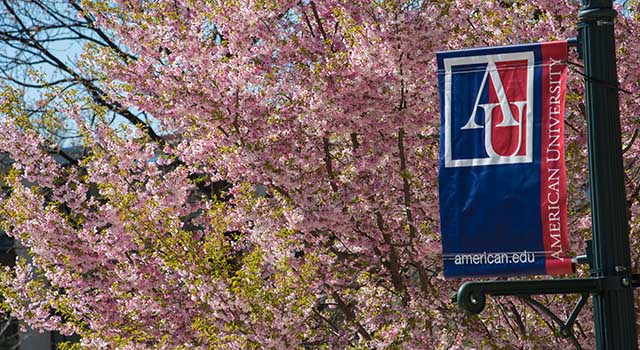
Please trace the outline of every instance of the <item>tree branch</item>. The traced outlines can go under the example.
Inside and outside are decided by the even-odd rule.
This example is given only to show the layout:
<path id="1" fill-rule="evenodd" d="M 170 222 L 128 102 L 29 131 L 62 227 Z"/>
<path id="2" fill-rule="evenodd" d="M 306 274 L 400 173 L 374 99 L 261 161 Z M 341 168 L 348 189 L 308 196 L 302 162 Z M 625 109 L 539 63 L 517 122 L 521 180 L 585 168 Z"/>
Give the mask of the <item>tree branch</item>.
<path id="1" fill-rule="evenodd" d="M 357 321 L 355 314 L 352 308 L 348 306 L 337 292 L 333 292 L 332 295 L 334 299 L 335 299 L 339 309 L 343 312 L 347 320 L 355 325 L 357 329 L 359 334 L 366 340 L 371 340 L 372 338 L 366 329 L 362 326 L 360 322 Z"/>
<path id="2" fill-rule="evenodd" d="M 398 292 L 402 294 L 406 303 L 411 299 L 408 295 L 404 277 L 400 271 L 401 268 L 398 253 L 392 242 L 391 237 L 388 233 L 385 227 L 383 218 L 380 212 L 376 212 L 376 222 L 385 242 L 389 248 L 389 260 L 381 262 L 388 269 L 391 276 L 392 283 Z"/>
<path id="3" fill-rule="evenodd" d="M 330 185 L 333 192 L 338 192 L 338 188 L 335 181 L 335 175 L 332 166 L 330 151 L 330 145 L 328 137 L 323 137 L 322 142 L 323 140 L 323 148 L 325 157 L 324 158 L 325 162 L 326 170 L 328 174 Z"/>
<path id="4" fill-rule="evenodd" d="M 314 1 L 311 1 L 310 4 L 312 11 L 313 14 L 320 31 L 324 41 L 326 41 L 328 38 L 326 31 L 325 31 L 320 17 L 317 11 L 316 5 Z"/>

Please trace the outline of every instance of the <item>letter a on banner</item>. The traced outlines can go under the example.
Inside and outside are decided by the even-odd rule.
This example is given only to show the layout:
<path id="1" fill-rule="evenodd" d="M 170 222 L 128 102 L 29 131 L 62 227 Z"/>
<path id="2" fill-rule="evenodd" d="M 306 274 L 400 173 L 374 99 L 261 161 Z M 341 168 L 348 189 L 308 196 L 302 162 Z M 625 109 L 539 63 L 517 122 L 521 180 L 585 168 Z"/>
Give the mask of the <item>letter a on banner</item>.
<path id="1" fill-rule="evenodd" d="M 437 54 L 441 115 L 441 130 L 439 188 L 442 238 L 445 276 L 492 276 L 572 273 L 572 263 L 568 255 L 566 175 L 564 160 L 564 111 L 567 70 L 567 42 L 555 42 L 443 52 Z"/>

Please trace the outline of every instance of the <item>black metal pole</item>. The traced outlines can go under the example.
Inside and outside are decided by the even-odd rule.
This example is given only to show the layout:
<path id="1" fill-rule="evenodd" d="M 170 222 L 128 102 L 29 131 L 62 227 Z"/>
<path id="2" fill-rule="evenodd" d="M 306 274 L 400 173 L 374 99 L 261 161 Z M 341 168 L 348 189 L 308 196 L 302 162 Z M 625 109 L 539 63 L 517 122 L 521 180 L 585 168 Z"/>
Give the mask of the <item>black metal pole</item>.
<path id="1" fill-rule="evenodd" d="M 603 292 L 594 294 L 594 318 L 597 350 L 636 350 L 638 346 L 633 296 L 628 224 L 624 184 L 616 67 L 614 32 L 614 20 L 617 14 L 612 8 L 613 0 L 582 0 L 582 6 L 579 13 L 579 32 L 584 62 L 585 84 L 585 97 L 588 137 L 589 161 L 589 174 L 592 216 L 593 246 L 591 271 L 592 277 L 604 277 L 612 281 L 620 281 L 607 286 Z"/>

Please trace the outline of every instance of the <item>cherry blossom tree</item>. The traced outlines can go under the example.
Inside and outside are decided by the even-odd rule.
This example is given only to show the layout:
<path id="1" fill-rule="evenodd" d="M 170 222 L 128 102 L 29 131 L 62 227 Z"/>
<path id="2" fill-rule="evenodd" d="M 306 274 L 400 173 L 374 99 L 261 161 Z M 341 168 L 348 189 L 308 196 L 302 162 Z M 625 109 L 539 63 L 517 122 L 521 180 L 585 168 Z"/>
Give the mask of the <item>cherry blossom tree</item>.
<path id="1" fill-rule="evenodd" d="M 445 1 L 123 0 L 117 1 L 87 0 L 81 14 L 110 37 L 111 46 L 88 43 L 76 67 L 95 80 L 102 103 L 73 89 L 49 88 L 52 97 L 40 106 L 68 119 L 82 137 L 83 159 L 61 161 L 52 155 L 40 124 L 28 113 L 19 90 L 5 85 L 1 96 L 0 147 L 15 161 L 2 182 L 9 188 L 0 207 L 3 230 L 29 247 L 33 261 L 20 260 L 0 278 L 4 307 L 32 327 L 82 336 L 81 348 L 99 349 L 520 349 L 593 348 L 594 338 L 589 311 L 583 311 L 569 338 L 563 338 L 551 318 L 516 298 L 493 299 L 481 316 L 464 315 L 450 300 L 461 281 L 442 278 L 437 191 L 439 116 L 435 51 L 440 50 L 564 39 L 576 36 L 578 1 L 509 1 L 467 0 Z M 638 247 L 640 165 L 636 165 L 639 99 L 634 96 L 640 85 L 639 3 L 627 1 L 617 21 L 621 108 L 628 201 L 633 247 Z M 585 127 L 579 59 L 572 57 L 566 134 L 572 251 L 582 255 L 590 224 L 587 194 Z M 109 105 L 153 115 L 153 123 L 111 124 Z M 577 296 L 553 296 L 537 299 L 561 316 L 569 314 Z"/>

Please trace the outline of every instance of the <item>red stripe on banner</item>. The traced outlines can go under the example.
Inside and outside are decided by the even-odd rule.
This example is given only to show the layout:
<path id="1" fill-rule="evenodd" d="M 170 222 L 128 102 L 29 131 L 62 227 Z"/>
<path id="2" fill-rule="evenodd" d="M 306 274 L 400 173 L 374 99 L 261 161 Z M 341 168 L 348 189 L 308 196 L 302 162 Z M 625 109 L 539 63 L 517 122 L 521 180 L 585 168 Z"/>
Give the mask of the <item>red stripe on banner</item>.
<path id="1" fill-rule="evenodd" d="M 545 261 L 547 274 L 567 274 L 572 272 L 572 266 L 571 259 L 567 256 L 568 246 L 566 172 L 564 157 L 564 120 L 567 68 L 566 63 L 568 50 L 566 41 L 543 43 L 541 47 L 543 60 L 542 73 L 542 83 L 541 160 L 540 164 L 541 178 L 541 213 L 545 254 Z"/>

